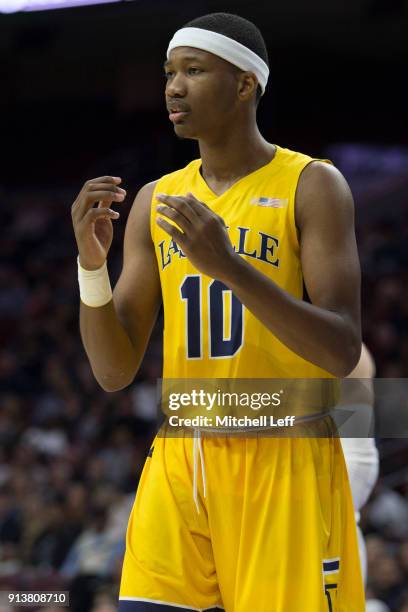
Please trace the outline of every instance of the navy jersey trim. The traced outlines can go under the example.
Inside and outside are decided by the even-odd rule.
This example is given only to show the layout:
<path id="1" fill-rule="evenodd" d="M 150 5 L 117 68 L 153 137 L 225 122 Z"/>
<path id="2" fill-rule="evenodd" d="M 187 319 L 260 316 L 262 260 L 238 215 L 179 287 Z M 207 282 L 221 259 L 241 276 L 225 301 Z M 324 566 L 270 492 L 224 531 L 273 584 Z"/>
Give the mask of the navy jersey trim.
<path id="1" fill-rule="evenodd" d="M 335 560 L 333 561 L 329 561 L 323 562 L 323 568 L 324 572 L 334 572 L 339 570 L 339 560 Z"/>
<path id="2" fill-rule="evenodd" d="M 198 610 L 197 608 L 188 608 L 183 606 L 171 605 L 142 601 L 132 601 L 120 600 L 119 603 L 118 612 L 175 612 L 178 610 L 186 612 L 219 612 L 225 609 L 219 607 L 215 607 Z"/>

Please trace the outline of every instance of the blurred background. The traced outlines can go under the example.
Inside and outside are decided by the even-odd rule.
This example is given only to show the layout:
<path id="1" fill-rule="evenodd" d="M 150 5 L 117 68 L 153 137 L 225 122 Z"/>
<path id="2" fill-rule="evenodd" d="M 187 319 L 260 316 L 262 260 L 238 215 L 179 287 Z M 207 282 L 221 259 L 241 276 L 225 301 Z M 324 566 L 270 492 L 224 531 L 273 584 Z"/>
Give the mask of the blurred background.
<path id="1" fill-rule="evenodd" d="M 320 0 L 265 3 L 197 1 L 138 0 L 69 8 L 0 14 L 0 99 L 1 127 L 0 199 L 2 224 L 0 248 L 0 590 L 69 590 L 74 612 L 108 612 L 115 611 L 127 520 L 146 454 L 155 432 L 155 383 L 161 372 L 161 320 L 157 325 L 135 384 L 119 393 L 106 394 L 94 380 L 79 338 L 75 243 L 69 210 L 84 180 L 106 174 L 121 176 L 127 195 L 108 261 L 113 284 L 121 270 L 123 230 L 133 198 L 143 184 L 180 167 L 198 155 L 195 143 L 176 139 L 163 103 L 164 77 L 162 67 L 168 42 L 175 30 L 193 17 L 215 11 L 235 12 L 254 21 L 261 29 L 268 45 L 271 68 L 270 84 L 259 108 L 259 125 L 267 140 L 311 155 L 331 158 L 349 181 L 355 198 L 358 243 L 363 273 L 363 337 L 375 359 L 379 378 L 408 377 L 408 162 L 407 103 L 403 91 L 407 62 L 408 0 Z M 368 596 L 377 612 L 408 612 L 408 443 L 407 439 L 377 439 L 381 459 L 379 480 L 361 516 L 368 552 Z"/>

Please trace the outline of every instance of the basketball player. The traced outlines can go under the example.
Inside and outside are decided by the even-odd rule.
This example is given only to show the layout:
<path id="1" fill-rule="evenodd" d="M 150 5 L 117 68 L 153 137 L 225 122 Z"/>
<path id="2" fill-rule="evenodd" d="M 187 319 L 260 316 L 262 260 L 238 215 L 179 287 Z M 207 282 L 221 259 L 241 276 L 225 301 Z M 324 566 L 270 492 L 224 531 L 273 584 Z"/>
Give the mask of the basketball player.
<path id="1" fill-rule="evenodd" d="M 107 392 L 129 386 L 137 372 L 161 303 L 164 307 L 164 378 L 326 378 L 346 376 L 358 362 L 361 348 L 359 292 L 360 276 L 354 229 L 352 195 L 343 177 L 332 165 L 265 141 L 256 124 L 256 108 L 268 81 L 268 57 L 262 35 L 252 23 L 237 16 L 219 13 L 198 18 L 177 31 L 170 42 L 165 65 L 167 109 L 177 137 L 197 140 L 201 158 L 143 187 L 135 199 L 126 227 L 123 269 L 112 296 L 106 262 L 112 239 L 112 220 L 120 216 L 108 206 L 125 200 L 120 178 L 107 176 L 87 181 L 73 205 L 72 216 L 79 251 L 80 315 L 81 334 L 95 377 Z M 147 460 L 130 517 L 120 591 L 120 612 L 224 610 L 231 612 L 363 612 L 364 598 L 350 489 L 340 439 L 325 437 L 285 438 L 206 437 L 205 432 L 198 438 L 157 437 Z M 304 283 L 311 302 L 302 300 Z M 308 92 L 299 91 L 299 104 Z"/>
<path id="2" fill-rule="evenodd" d="M 372 379 L 375 375 L 375 365 L 372 355 L 363 343 L 360 359 L 357 365 L 347 378 L 358 379 L 358 384 L 354 385 L 344 381 L 341 399 L 341 407 L 352 408 L 353 413 L 341 430 L 343 436 L 341 440 L 349 477 L 355 511 L 360 558 L 364 584 L 367 577 L 367 561 L 366 548 L 363 535 L 359 526 L 360 516 L 360 511 L 366 503 L 377 481 L 379 470 L 379 456 L 373 435 L 373 426 L 374 414 L 373 410 L 374 394 Z M 356 437 L 356 431 L 359 436 L 365 435 L 365 437 Z"/>

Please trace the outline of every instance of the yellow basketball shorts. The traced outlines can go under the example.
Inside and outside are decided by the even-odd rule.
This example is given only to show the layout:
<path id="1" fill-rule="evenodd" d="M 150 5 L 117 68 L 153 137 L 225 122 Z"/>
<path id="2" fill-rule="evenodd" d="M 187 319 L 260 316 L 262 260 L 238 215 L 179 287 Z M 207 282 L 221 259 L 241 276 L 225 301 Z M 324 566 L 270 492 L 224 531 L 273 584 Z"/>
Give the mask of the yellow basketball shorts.
<path id="1" fill-rule="evenodd" d="M 342 448 L 338 438 L 214 437 L 201 433 L 201 438 L 157 436 L 145 465 L 128 525 L 119 599 L 119 612 L 203 611 L 224 610 L 228 612 L 363 612 L 365 607 L 353 506 Z"/>

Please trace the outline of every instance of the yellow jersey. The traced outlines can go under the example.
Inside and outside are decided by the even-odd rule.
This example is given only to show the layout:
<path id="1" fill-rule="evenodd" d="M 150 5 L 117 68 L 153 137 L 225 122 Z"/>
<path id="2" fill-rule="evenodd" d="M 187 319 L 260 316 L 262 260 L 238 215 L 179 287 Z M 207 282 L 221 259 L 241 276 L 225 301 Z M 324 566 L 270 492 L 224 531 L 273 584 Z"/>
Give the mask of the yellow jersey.
<path id="1" fill-rule="evenodd" d="M 340 441 L 332 435 L 328 417 L 302 423 L 296 437 L 240 436 L 212 436 L 201 426 L 183 429 L 179 437 L 172 426 L 164 426 L 156 437 L 144 468 L 128 525 L 120 591 L 119 611 L 157 609 L 297 612 L 302 611 L 362 612 L 365 608 L 352 499 Z M 327 378 L 322 381 L 307 381 L 328 388 L 337 386 L 331 375 L 292 352 L 261 324 L 221 283 L 200 273 L 156 222 L 156 193 L 183 195 L 190 191 L 225 220 L 235 250 L 279 286 L 300 300 L 304 293 L 294 214 L 295 189 L 302 170 L 312 158 L 278 147 L 274 160 L 238 181 L 220 197 L 211 191 L 200 174 L 201 160 L 194 160 L 183 169 L 163 177 L 158 182 L 152 203 L 151 228 L 160 274 L 164 307 L 164 382 L 189 384 L 189 379 L 233 379 L 260 386 L 260 378 Z M 315 409 L 328 407 L 331 398 L 323 392 L 316 395 Z M 291 399 L 289 414 L 295 414 Z"/>
<path id="2" fill-rule="evenodd" d="M 165 231 L 156 224 L 157 206 L 156 194 L 185 195 L 190 192 L 224 219 L 235 251 L 253 266 L 294 297 L 303 299 L 303 280 L 300 257 L 300 249 L 295 222 L 295 194 L 301 172 L 314 158 L 277 146 L 275 155 L 271 162 L 240 179 L 221 195 L 216 195 L 206 183 L 200 172 L 201 159 L 194 160 L 184 168 L 166 175 L 158 181 L 152 196 L 151 231 L 160 275 L 164 312 L 164 378 L 329 378 L 331 374 L 301 357 L 289 349 L 250 312 L 224 284 L 199 272 Z"/>

